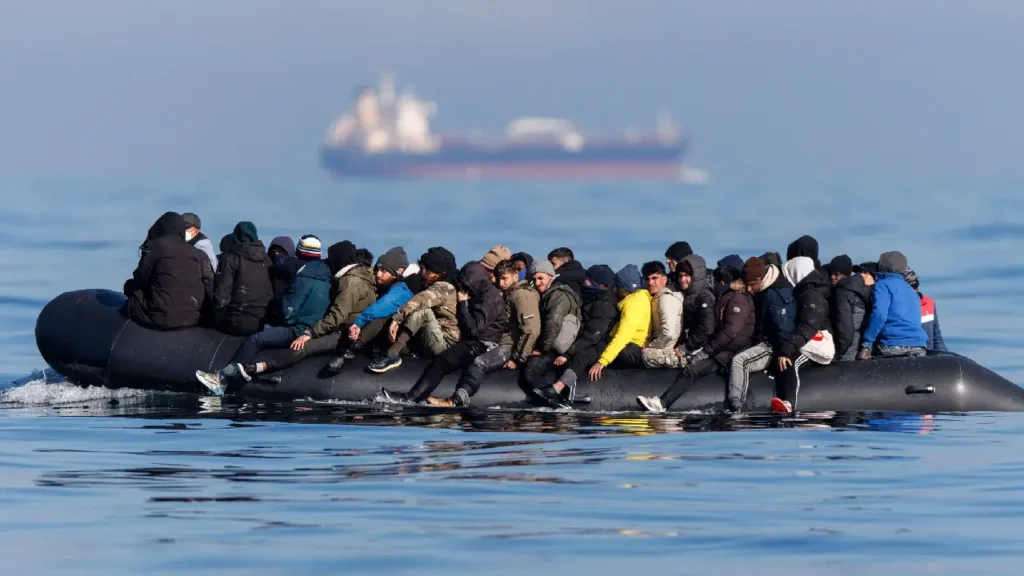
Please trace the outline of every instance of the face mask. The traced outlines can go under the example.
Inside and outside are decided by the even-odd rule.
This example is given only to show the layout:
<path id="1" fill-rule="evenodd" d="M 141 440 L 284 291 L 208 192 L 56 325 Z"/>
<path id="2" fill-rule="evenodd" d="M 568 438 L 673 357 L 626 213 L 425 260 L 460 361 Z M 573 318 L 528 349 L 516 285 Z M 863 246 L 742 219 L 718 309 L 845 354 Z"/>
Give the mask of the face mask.
<path id="1" fill-rule="evenodd" d="M 525 270 L 523 270 L 519 272 L 518 275 L 519 280 L 524 280 L 526 279 L 527 271 Z"/>
<path id="2" fill-rule="evenodd" d="M 185 238 L 186 242 L 190 242 L 195 236 L 194 234 L 186 230 L 185 234 Z"/>

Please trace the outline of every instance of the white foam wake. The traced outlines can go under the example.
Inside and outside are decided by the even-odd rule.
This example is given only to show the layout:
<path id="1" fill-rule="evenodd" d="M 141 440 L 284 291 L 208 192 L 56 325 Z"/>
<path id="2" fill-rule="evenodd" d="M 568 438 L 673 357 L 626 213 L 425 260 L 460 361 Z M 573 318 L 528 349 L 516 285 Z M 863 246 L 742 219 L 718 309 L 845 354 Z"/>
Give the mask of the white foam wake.
<path id="1" fill-rule="evenodd" d="M 0 391 L 0 404 L 8 408 L 18 406 L 56 406 L 102 400 L 107 401 L 114 399 L 120 401 L 141 402 L 148 396 L 146 391 L 131 389 L 120 389 L 116 390 L 100 387 L 80 387 L 67 382 L 51 371 L 37 371 L 31 375 L 11 382 L 10 387 Z"/>

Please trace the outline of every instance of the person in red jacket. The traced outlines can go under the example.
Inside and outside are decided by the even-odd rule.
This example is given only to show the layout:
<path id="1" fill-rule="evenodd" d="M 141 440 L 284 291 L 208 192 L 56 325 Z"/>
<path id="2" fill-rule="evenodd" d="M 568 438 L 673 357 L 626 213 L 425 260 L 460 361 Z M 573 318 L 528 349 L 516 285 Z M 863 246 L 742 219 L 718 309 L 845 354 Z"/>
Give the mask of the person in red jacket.
<path id="1" fill-rule="evenodd" d="M 926 349 L 929 351 L 936 351 L 947 352 L 948 350 L 945 344 L 938 319 L 935 301 L 930 297 L 923 294 L 919 289 L 919 279 L 915 272 L 908 267 L 904 273 L 904 279 L 918 294 L 921 300 L 922 320 L 922 327 L 927 337 Z"/>

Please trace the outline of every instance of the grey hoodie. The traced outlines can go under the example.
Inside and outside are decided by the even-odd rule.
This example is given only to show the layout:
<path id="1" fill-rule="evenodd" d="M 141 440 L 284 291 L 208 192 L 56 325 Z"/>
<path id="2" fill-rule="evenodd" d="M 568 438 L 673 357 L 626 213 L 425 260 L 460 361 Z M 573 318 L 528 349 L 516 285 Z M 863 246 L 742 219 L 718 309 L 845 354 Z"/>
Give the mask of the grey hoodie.
<path id="1" fill-rule="evenodd" d="M 208 238 L 204 237 L 195 242 L 193 246 L 207 255 L 215 273 L 218 266 L 218 260 L 212 243 Z"/>

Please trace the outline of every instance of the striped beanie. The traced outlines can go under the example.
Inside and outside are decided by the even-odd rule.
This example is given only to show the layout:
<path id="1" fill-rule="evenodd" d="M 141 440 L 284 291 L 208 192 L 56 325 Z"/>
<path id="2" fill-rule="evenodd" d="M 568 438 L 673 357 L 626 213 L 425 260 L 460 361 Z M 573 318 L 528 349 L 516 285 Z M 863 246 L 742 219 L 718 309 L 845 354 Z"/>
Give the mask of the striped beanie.
<path id="1" fill-rule="evenodd" d="M 314 235 L 305 235 L 301 237 L 296 250 L 296 256 L 301 259 L 320 259 L 322 255 L 321 239 Z"/>

